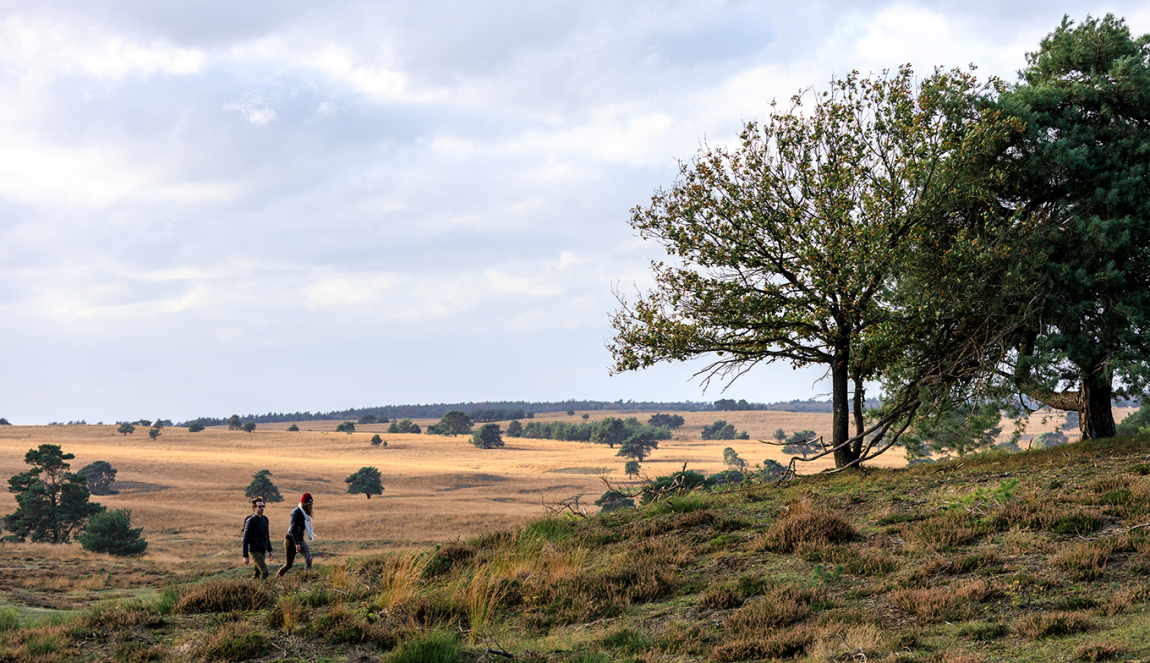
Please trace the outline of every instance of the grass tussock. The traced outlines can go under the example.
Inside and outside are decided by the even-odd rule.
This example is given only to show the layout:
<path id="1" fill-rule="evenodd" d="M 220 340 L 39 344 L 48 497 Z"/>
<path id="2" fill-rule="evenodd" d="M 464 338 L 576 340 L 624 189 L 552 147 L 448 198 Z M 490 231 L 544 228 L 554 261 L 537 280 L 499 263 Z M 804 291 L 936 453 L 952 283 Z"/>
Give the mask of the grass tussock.
<path id="1" fill-rule="evenodd" d="M 233 580 L 216 580 L 193 585 L 183 592 L 173 607 L 174 612 L 191 613 L 245 611 L 263 608 L 273 604 L 275 600 L 271 592 L 256 582 Z"/>
<path id="2" fill-rule="evenodd" d="M 749 601 L 727 618 L 726 626 L 729 631 L 736 634 L 747 632 L 753 633 L 790 625 L 805 618 L 810 612 L 811 603 L 819 596 L 814 590 L 792 585 L 785 585 L 773 589 L 765 596 Z"/>
<path id="3" fill-rule="evenodd" d="M 1050 637 L 1069 635 L 1089 631 L 1096 627 L 1095 621 L 1086 613 L 1080 612 L 1057 611 L 1048 613 L 1037 613 L 1023 616 L 1013 624 L 1012 631 L 1016 636 L 1029 640 L 1038 640 Z"/>
<path id="4" fill-rule="evenodd" d="M 820 635 L 820 631 L 815 627 L 804 624 L 771 632 L 767 635 L 748 635 L 729 640 L 715 646 L 710 652 L 710 658 L 720 663 L 731 663 L 737 661 L 767 659 L 771 660 L 796 657 L 804 653 Z"/>
<path id="5" fill-rule="evenodd" d="M 760 550 L 781 553 L 793 552 L 797 546 L 804 544 L 819 543 L 844 543 L 854 538 L 856 534 L 855 528 L 839 515 L 804 503 L 798 503 L 791 508 L 790 512 L 772 524 L 759 540 L 756 547 Z"/>
<path id="6" fill-rule="evenodd" d="M 1050 561 L 1052 565 L 1068 572 L 1071 578 L 1078 580 L 1088 580 L 1095 579 L 1101 576 L 1120 542 L 1112 540 L 1101 540 L 1084 543 L 1065 550 L 1053 556 Z"/>
<path id="7" fill-rule="evenodd" d="M 1074 656 L 1074 660 L 1089 663 L 1094 663 L 1102 661 L 1109 661 L 1125 657 L 1128 647 L 1119 643 L 1107 642 L 1101 643 L 1090 643 L 1079 646 L 1075 651 Z"/>
<path id="8" fill-rule="evenodd" d="M 226 624 L 216 630 L 208 637 L 199 642 L 193 649 L 195 657 L 204 661 L 219 662 L 252 660 L 268 652 L 271 648 L 271 638 L 257 627 L 243 621 Z"/>
<path id="9" fill-rule="evenodd" d="M 904 589 L 893 592 L 890 596 L 891 603 L 904 612 L 918 617 L 922 622 L 931 623 L 961 621 L 969 619 L 973 616 L 977 608 L 976 604 L 1002 593 L 996 587 L 986 580 L 978 579 L 956 586 L 945 586 L 915 589 Z"/>

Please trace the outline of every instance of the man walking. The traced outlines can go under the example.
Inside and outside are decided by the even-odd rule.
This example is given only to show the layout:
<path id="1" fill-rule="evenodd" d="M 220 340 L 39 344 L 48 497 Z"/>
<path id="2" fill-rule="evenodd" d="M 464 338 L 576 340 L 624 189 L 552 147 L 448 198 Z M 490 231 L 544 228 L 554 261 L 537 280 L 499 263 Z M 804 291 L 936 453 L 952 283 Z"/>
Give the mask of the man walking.
<path id="1" fill-rule="evenodd" d="M 264 515 L 265 501 L 262 496 L 252 497 L 251 501 L 253 513 L 246 518 L 243 525 L 242 542 L 242 559 L 245 566 L 249 564 L 249 555 L 255 566 L 251 579 L 262 579 L 267 578 L 269 574 L 265 558 L 266 553 L 268 561 L 274 561 L 273 550 L 270 539 L 268 518 Z"/>

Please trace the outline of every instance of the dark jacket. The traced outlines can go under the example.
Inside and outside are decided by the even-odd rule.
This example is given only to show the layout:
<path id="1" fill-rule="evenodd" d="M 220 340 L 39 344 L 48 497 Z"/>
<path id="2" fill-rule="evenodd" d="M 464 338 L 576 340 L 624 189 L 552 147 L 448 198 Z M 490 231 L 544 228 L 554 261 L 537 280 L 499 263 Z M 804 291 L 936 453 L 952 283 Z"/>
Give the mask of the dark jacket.
<path id="1" fill-rule="evenodd" d="M 295 546 L 302 546 L 305 541 L 306 526 L 305 515 L 301 507 L 297 505 L 297 507 L 291 511 L 289 528 L 287 534 L 293 541 Z"/>
<path id="2" fill-rule="evenodd" d="M 271 553 L 272 549 L 269 531 L 269 522 L 267 516 L 251 514 L 244 521 L 242 537 L 242 557 L 249 558 L 249 551 Z"/>

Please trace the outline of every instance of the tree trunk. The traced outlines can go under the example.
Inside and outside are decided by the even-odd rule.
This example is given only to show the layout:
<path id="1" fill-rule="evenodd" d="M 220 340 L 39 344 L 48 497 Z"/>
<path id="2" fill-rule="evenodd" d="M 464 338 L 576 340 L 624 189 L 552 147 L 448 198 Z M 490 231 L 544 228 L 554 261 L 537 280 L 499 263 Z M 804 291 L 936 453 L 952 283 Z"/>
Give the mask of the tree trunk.
<path id="1" fill-rule="evenodd" d="M 853 380 L 854 384 L 853 407 L 853 414 L 855 426 L 855 431 L 854 436 L 858 438 L 852 445 L 852 451 L 856 457 L 861 454 L 863 439 L 863 435 L 865 431 L 865 421 L 863 410 L 865 399 L 865 388 L 864 383 L 861 377 L 855 377 Z"/>
<path id="2" fill-rule="evenodd" d="M 859 456 L 851 447 L 844 444 L 850 439 L 849 428 L 850 421 L 849 410 L 849 344 L 848 346 L 836 348 L 831 368 L 832 378 L 832 447 L 836 448 L 834 455 L 836 468 L 842 468 L 856 460 Z"/>
<path id="3" fill-rule="evenodd" d="M 1117 434 L 1112 409 L 1112 388 L 1110 375 L 1100 367 L 1092 367 L 1091 371 L 1083 373 L 1080 394 L 1079 422 L 1082 439 L 1097 439 L 1113 437 Z"/>

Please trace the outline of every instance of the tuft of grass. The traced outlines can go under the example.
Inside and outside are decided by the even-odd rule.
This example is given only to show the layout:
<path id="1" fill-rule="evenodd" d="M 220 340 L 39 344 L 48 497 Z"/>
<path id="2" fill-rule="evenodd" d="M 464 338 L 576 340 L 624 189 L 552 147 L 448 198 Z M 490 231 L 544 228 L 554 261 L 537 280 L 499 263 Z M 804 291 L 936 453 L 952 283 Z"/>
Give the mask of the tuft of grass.
<path id="1" fill-rule="evenodd" d="M 726 626 L 732 633 L 757 632 L 789 625 L 804 619 L 810 612 L 811 605 L 818 597 L 813 590 L 791 585 L 785 585 L 774 589 L 764 597 L 750 600 L 726 619 Z"/>
<path id="2" fill-rule="evenodd" d="M 261 585 L 254 582 L 234 580 L 213 580 L 190 586 L 181 593 L 180 597 L 173 607 L 173 611 L 179 613 L 195 613 L 245 611 L 263 608 L 271 605 L 274 601 L 273 595 Z"/>
<path id="3" fill-rule="evenodd" d="M 1000 593 L 996 588 L 985 580 L 978 579 L 959 586 L 944 586 L 916 589 L 906 589 L 893 592 L 890 597 L 892 604 L 909 614 L 913 614 L 925 623 L 936 623 L 946 621 L 963 621 L 974 615 L 974 605 Z"/>
<path id="4" fill-rule="evenodd" d="M 397 637 L 392 631 L 379 624 L 370 624 L 355 616 L 344 606 L 337 605 L 315 617 L 307 627 L 310 632 L 332 642 L 347 643 L 375 643 L 387 648 L 394 647 L 397 642 Z"/>
<path id="5" fill-rule="evenodd" d="M 1095 622 L 1087 614 L 1080 612 L 1057 611 L 1048 613 L 1035 613 L 1024 615 L 1016 620 L 1011 630 L 1018 636 L 1030 640 L 1036 640 L 1056 636 L 1068 635 L 1088 631 L 1095 627 Z"/>
<path id="6" fill-rule="evenodd" d="M 488 576 L 476 573 L 464 590 L 463 602 L 466 606 L 468 620 L 470 627 L 470 639 L 472 643 L 479 641 L 491 634 L 495 624 L 494 618 L 498 608 L 507 592 L 507 586 Z"/>
<path id="7" fill-rule="evenodd" d="M 459 663 L 462 653 L 462 647 L 460 641 L 451 633 L 441 630 L 431 630 L 423 633 L 420 637 L 404 642 L 390 658 L 388 663 Z"/>
<path id="8" fill-rule="evenodd" d="M 244 661 L 259 657 L 270 649 L 270 638 L 264 633 L 246 622 L 241 621 L 229 623 L 217 629 L 197 645 L 194 650 L 197 658 L 206 661 Z"/>
<path id="9" fill-rule="evenodd" d="M 745 636 L 726 641 L 714 647 L 710 653 L 710 658 L 720 663 L 726 663 L 754 659 L 767 659 L 792 658 L 806 651 L 815 641 L 819 634 L 816 628 L 805 624 L 775 631 L 767 635 Z"/>
<path id="10" fill-rule="evenodd" d="M 907 529 L 904 536 L 907 540 L 916 544 L 923 549 L 933 551 L 945 550 L 969 544 L 976 538 L 977 534 L 969 524 L 951 514 L 947 513 L 923 521 Z"/>
<path id="11" fill-rule="evenodd" d="M 1075 660 L 1093 663 L 1100 661 L 1107 661 L 1119 658 L 1124 656 L 1128 650 L 1126 646 L 1117 643 L 1108 642 L 1104 643 L 1090 643 L 1079 646 L 1076 650 L 1074 656 Z"/>
<path id="12" fill-rule="evenodd" d="M 1103 540 L 1084 543 L 1063 551 L 1053 556 L 1050 561 L 1053 566 L 1063 569 L 1073 578 L 1077 580 L 1090 580 L 1100 577 L 1105 570 L 1111 556 L 1115 549 L 1115 542 L 1110 540 Z"/>
<path id="13" fill-rule="evenodd" d="M 4 608 L 0 610 L 0 634 L 8 633 L 20 628 L 21 622 L 18 612 L 12 608 Z"/>
<path id="14" fill-rule="evenodd" d="M 649 512 L 652 516 L 671 514 L 685 514 L 706 509 L 711 504 L 711 498 L 703 492 L 691 492 L 686 494 L 674 496 L 661 500 L 650 507 Z"/>
<path id="15" fill-rule="evenodd" d="M 797 546 L 816 542 L 841 543 L 853 539 L 856 535 L 854 528 L 843 518 L 831 512 L 807 507 L 793 509 L 788 515 L 773 523 L 759 540 L 757 547 L 761 550 L 776 552 L 793 552 Z"/>

